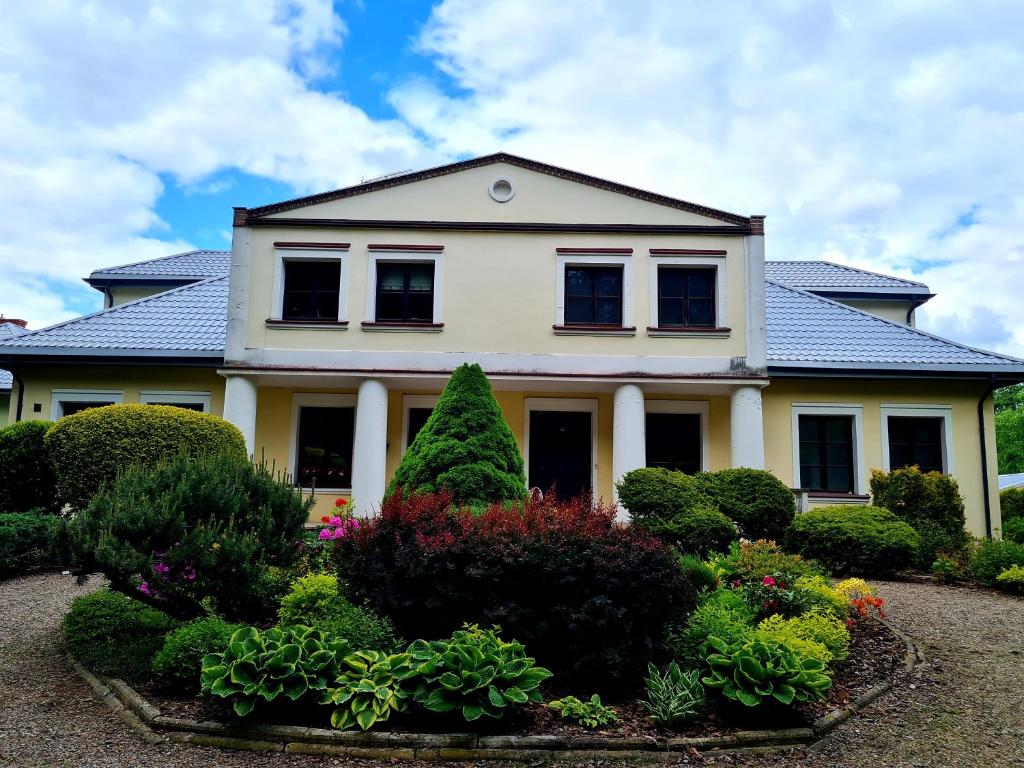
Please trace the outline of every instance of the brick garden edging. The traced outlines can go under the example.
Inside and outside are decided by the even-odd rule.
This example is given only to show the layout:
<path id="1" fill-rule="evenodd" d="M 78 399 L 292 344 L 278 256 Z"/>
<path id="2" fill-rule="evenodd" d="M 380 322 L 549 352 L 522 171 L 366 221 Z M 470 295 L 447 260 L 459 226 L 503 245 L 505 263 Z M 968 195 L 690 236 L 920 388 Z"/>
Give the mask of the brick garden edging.
<path id="1" fill-rule="evenodd" d="M 356 758 L 434 761 L 503 760 L 512 761 L 609 759 L 647 761 L 676 760 L 681 753 L 697 752 L 722 753 L 765 753 L 814 746 L 842 723 L 858 713 L 892 688 L 891 680 L 877 684 L 845 706 L 819 718 L 810 727 L 742 731 L 726 736 L 677 738 L 643 737 L 477 735 L 472 733 L 429 734 L 343 731 L 298 726 L 198 721 L 166 716 L 124 681 L 99 677 L 72 660 L 73 667 L 102 701 L 148 742 L 173 742 L 251 751 L 343 756 Z M 885 620 L 881 622 L 905 643 L 904 670 L 909 673 L 926 658 L 916 643 Z"/>

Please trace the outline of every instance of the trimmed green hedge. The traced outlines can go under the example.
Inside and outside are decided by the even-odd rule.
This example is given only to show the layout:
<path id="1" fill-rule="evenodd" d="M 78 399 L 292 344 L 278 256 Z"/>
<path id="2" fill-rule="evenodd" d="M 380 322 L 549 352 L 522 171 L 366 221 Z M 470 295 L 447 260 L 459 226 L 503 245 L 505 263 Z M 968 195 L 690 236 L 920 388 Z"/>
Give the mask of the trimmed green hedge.
<path id="1" fill-rule="evenodd" d="M 785 549 L 817 561 L 833 572 L 871 576 L 888 575 L 911 566 L 918 555 L 919 537 L 912 527 L 888 510 L 871 506 L 837 506 L 814 509 L 796 517 L 785 538 Z"/>
<path id="2" fill-rule="evenodd" d="M 50 460 L 44 442 L 44 436 L 52 426 L 53 422 L 40 420 L 15 423 L 0 430 L 0 510 L 8 512 L 24 512 L 30 510 L 40 510 L 46 512 L 55 512 L 59 510 L 56 482 Z"/>
<path id="3" fill-rule="evenodd" d="M 155 466 L 162 458 L 181 452 L 196 455 L 204 453 L 221 453 L 245 462 L 247 455 L 244 438 L 237 428 L 222 418 L 176 407 L 127 404 L 92 408 L 60 419 L 46 434 L 45 444 L 55 468 L 61 500 L 78 509 L 83 509 L 100 488 L 111 483 L 120 471 L 131 465 Z"/>
<path id="4" fill-rule="evenodd" d="M 1000 492 L 1000 503 L 1002 520 L 1004 523 L 1012 519 L 1017 519 L 1024 518 L 1024 487 L 1006 488 Z"/>
<path id="5" fill-rule="evenodd" d="M 33 512 L 0 514 L 0 579 L 22 574 L 34 568 L 63 562 L 63 522 L 61 517 Z"/>
<path id="6" fill-rule="evenodd" d="M 218 617 L 209 617 L 196 620 L 183 625 L 167 634 L 160 649 L 152 659 L 153 680 L 163 689 L 196 696 L 200 692 L 202 661 L 206 655 L 222 652 L 228 646 L 231 636 L 244 625 L 229 623 Z"/>
<path id="7" fill-rule="evenodd" d="M 717 509 L 713 500 L 705 491 L 705 486 L 692 476 L 662 468 L 647 467 L 627 472 L 616 485 L 619 501 L 628 510 L 635 523 L 655 518 L 667 519 L 698 509 Z"/>
<path id="8" fill-rule="evenodd" d="M 740 526 L 744 537 L 752 540 L 765 539 L 778 541 L 783 538 L 796 513 L 795 497 L 791 489 L 769 471 L 746 468 L 732 468 L 710 473 L 703 473 L 696 476 L 698 482 L 713 499 L 721 512 Z"/>

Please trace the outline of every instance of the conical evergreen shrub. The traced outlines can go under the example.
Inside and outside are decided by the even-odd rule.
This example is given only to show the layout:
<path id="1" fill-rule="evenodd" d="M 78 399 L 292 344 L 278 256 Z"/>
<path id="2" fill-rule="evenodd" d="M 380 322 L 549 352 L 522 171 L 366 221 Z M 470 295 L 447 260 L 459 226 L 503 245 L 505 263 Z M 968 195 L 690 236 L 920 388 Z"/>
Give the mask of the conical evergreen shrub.
<path id="1" fill-rule="evenodd" d="M 405 454 L 388 489 L 389 494 L 400 488 L 405 492 L 436 492 L 446 488 L 456 503 L 478 504 L 523 499 L 526 492 L 523 460 L 513 434 L 505 421 L 487 378 L 478 364 L 464 364 L 455 370 L 428 419 Z"/>

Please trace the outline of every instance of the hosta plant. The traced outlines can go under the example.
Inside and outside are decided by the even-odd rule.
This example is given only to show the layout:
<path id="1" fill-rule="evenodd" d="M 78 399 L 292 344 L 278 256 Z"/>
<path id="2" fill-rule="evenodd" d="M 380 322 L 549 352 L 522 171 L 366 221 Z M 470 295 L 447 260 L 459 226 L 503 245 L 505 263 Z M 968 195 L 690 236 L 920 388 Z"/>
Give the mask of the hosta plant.
<path id="1" fill-rule="evenodd" d="M 433 641 L 416 640 L 409 648 L 416 671 L 422 678 L 414 694 L 415 702 L 434 712 L 449 712 L 460 708 L 465 721 L 474 721 L 482 717 L 501 718 L 507 707 L 542 701 L 538 688 L 541 683 L 553 675 L 549 670 L 536 666 L 533 658 L 526 656 L 524 646 L 514 641 L 506 642 L 497 635 L 499 628 L 484 630 L 475 625 L 466 624 L 448 639 Z"/>
<path id="2" fill-rule="evenodd" d="M 583 701 L 573 696 L 568 696 L 548 702 L 549 707 L 559 712 L 563 719 L 570 719 L 588 728 L 592 729 L 619 721 L 615 708 L 602 704 L 599 694 L 593 694 L 589 701 Z"/>
<path id="3" fill-rule="evenodd" d="M 283 697 L 294 702 L 307 695 L 322 694 L 337 676 L 339 662 L 349 651 L 348 643 L 328 637 L 309 627 L 297 626 L 262 631 L 252 627 L 242 628 L 233 634 L 225 651 L 203 657 L 201 680 L 203 693 L 230 699 L 238 716 L 249 715 L 260 697 L 269 703 Z"/>
<path id="4" fill-rule="evenodd" d="M 392 713 L 404 711 L 408 708 L 409 692 L 403 688 L 403 682 L 416 675 L 409 653 L 388 654 L 373 650 L 362 650 L 346 657 L 341 661 L 339 674 L 321 698 L 321 703 L 337 705 L 331 716 L 331 723 L 335 728 L 346 729 L 356 726 L 366 730 L 381 722 L 387 721 Z"/>
<path id="5" fill-rule="evenodd" d="M 711 637 L 707 643 L 713 651 L 705 660 L 711 671 L 701 681 L 709 688 L 720 690 L 725 697 L 749 707 L 754 707 L 772 701 L 787 705 L 821 700 L 832 684 L 825 671 L 825 665 L 819 660 L 801 657 L 783 644 L 754 640 L 730 646 L 719 638 Z"/>
<path id="6" fill-rule="evenodd" d="M 677 663 L 673 661 L 664 672 L 660 672 L 653 664 L 648 666 L 648 674 L 645 680 L 647 695 L 644 705 L 651 717 L 658 726 L 669 727 L 693 717 L 701 710 L 705 702 L 705 693 L 698 670 L 683 673 Z"/>

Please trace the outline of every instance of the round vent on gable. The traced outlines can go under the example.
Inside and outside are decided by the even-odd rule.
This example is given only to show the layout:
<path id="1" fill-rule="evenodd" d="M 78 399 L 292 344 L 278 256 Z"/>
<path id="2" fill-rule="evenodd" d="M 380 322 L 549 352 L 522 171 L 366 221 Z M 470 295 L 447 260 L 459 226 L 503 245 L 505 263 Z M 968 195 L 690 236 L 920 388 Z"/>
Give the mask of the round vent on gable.
<path id="1" fill-rule="evenodd" d="M 491 198 L 497 202 L 502 203 L 507 202 L 513 198 L 515 194 L 515 188 L 511 179 L 504 177 L 500 177 L 491 182 L 488 191 Z"/>

